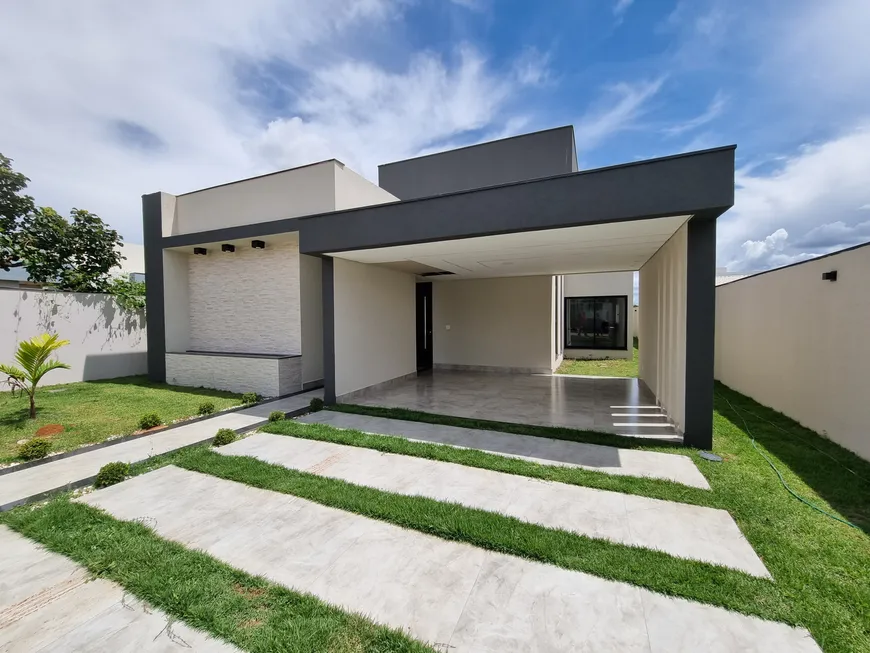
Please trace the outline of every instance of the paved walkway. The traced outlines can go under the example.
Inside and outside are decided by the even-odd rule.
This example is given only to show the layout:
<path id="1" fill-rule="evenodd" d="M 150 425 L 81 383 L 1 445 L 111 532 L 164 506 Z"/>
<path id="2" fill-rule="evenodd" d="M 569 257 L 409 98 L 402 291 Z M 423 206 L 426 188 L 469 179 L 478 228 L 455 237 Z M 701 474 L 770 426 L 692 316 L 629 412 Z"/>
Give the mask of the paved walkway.
<path id="1" fill-rule="evenodd" d="M 327 424 L 331 426 L 377 434 L 400 436 L 407 439 L 474 449 L 548 465 L 577 467 L 610 474 L 664 479 L 694 487 L 710 489 L 709 483 L 690 458 L 683 455 L 652 452 L 490 431 L 424 423 L 325 410 L 298 418 L 299 422 Z"/>
<path id="2" fill-rule="evenodd" d="M 0 649 L 8 653 L 44 653 L 79 651 L 128 651 L 161 653 L 175 651 L 232 652 L 238 649 L 178 622 L 170 620 L 164 613 L 145 606 L 114 583 L 101 579 L 92 580 L 86 570 L 63 556 L 48 551 L 4 526 L 0 526 Z"/>
<path id="3" fill-rule="evenodd" d="M 307 407 L 313 397 L 322 397 L 322 390 L 318 389 L 233 412 L 220 413 L 210 418 L 94 450 L 0 476 L 0 511 L 34 500 L 45 494 L 74 488 L 91 482 L 101 467 L 107 463 L 117 461 L 132 463 L 188 446 L 210 440 L 219 428 L 250 429 L 266 421 L 271 411 L 280 410 L 288 413 Z"/>
<path id="4" fill-rule="evenodd" d="M 506 515 L 531 523 L 633 546 L 659 550 L 678 557 L 709 562 L 740 570 L 761 577 L 770 577 L 766 569 L 727 511 L 553 482 L 450 463 L 313 440 L 260 433 L 216 450 L 223 454 L 251 456 L 278 465 L 398 494 L 422 496 Z"/>
<path id="5" fill-rule="evenodd" d="M 145 519 L 162 536 L 202 550 L 235 567 L 368 616 L 381 623 L 408 630 L 412 636 L 457 653 L 507 653 L 525 651 L 666 652 L 671 653 L 788 651 L 792 653 L 820 653 L 808 631 L 646 591 L 637 587 L 429 536 L 290 496 L 251 487 L 169 466 L 85 496 L 79 499 L 124 520 Z"/>

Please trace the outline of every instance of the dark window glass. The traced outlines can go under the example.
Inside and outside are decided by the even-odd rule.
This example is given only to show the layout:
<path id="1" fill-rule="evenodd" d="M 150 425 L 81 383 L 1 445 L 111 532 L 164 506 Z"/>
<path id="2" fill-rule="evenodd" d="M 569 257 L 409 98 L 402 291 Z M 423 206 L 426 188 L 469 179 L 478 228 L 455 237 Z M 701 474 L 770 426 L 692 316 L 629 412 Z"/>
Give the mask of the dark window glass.
<path id="1" fill-rule="evenodd" d="M 600 349 L 627 349 L 627 296 L 614 296 L 612 297 L 565 297 L 565 346 L 569 348 Z"/>

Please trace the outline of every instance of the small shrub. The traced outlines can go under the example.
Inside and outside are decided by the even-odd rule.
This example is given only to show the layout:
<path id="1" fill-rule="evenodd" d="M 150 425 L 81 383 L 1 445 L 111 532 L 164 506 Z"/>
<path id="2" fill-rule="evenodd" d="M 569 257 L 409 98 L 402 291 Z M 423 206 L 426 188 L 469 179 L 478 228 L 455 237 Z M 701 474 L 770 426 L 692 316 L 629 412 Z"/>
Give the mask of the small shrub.
<path id="1" fill-rule="evenodd" d="M 162 425 L 162 420 L 158 414 L 154 413 L 150 413 L 142 416 L 139 421 L 139 425 L 140 429 L 145 430 L 156 427 Z"/>
<path id="2" fill-rule="evenodd" d="M 271 422 L 276 422 L 285 419 L 285 413 L 282 411 L 272 411 L 269 415 L 268 420 Z"/>
<path id="3" fill-rule="evenodd" d="M 324 403 L 322 399 L 316 397 L 311 400 L 309 406 L 311 412 L 318 412 L 324 409 Z"/>
<path id="4" fill-rule="evenodd" d="M 203 416 L 213 414 L 215 411 L 215 406 L 213 402 L 205 402 L 199 405 L 198 411 L 198 415 Z"/>
<path id="5" fill-rule="evenodd" d="M 51 448 L 51 443 L 47 440 L 39 438 L 31 438 L 19 447 L 18 452 L 19 458 L 26 461 L 34 460 L 44 458 L 49 452 Z"/>
<path id="6" fill-rule="evenodd" d="M 254 404 L 260 402 L 262 398 L 259 394 L 252 392 L 247 392 L 242 395 L 241 399 L 244 404 Z"/>
<path id="7" fill-rule="evenodd" d="M 94 483 L 94 487 L 99 488 L 107 487 L 119 483 L 127 478 L 130 474 L 130 464 L 123 462 L 113 462 L 105 465 L 99 470 Z"/>
<path id="8" fill-rule="evenodd" d="M 237 436 L 233 430 L 228 428 L 220 428 L 217 432 L 213 442 L 213 446 L 223 446 L 231 443 L 235 441 Z"/>

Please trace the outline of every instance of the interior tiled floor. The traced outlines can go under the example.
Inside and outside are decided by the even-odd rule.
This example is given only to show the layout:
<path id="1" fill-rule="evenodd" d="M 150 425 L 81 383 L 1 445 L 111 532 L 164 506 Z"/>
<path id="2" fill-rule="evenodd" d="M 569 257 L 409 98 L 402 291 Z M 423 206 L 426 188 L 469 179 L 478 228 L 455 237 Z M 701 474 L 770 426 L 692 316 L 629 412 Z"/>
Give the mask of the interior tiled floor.
<path id="1" fill-rule="evenodd" d="M 445 415 L 547 426 L 558 426 L 609 432 L 636 437 L 681 440 L 680 436 L 661 409 L 657 407 L 655 397 L 644 382 L 636 379 L 533 374 L 450 371 L 434 371 L 379 388 L 369 390 L 346 401 L 355 404 L 404 408 Z"/>

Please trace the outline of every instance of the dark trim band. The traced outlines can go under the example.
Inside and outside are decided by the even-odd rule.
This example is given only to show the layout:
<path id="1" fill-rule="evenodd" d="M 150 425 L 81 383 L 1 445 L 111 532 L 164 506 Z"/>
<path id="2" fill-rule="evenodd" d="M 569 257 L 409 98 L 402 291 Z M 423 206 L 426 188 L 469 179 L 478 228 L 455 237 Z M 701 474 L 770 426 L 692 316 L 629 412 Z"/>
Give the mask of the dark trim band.
<path id="1" fill-rule="evenodd" d="M 336 400 L 335 368 L 335 313 L 334 290 L 334 260 L 330 257 L 322 256 L 321 260 L 322 264 L 322 301 L 323 323 L 323 371 L 324 401 L 327 405 L 334 404 Z"/>
<path id="2" fill-rule="evenodd" d="M 685 407 L 684 444 L 703 449 L 711 449 L 713 442 L 714 355 L 715 333 L 716 220 L 697 216 L 688 221 L 687 230 L 685 373 Z"/>
<path id="3" fill-rule="evenodd" d="M 143 216 L 143 232 L 146 284 L 147 357 L 148 376 L 151 381 L 164 382 L 166 377 L 165 356 L 165 321 L 162 218 L 162 193 L 158 192 L 142 196 Z"/>

